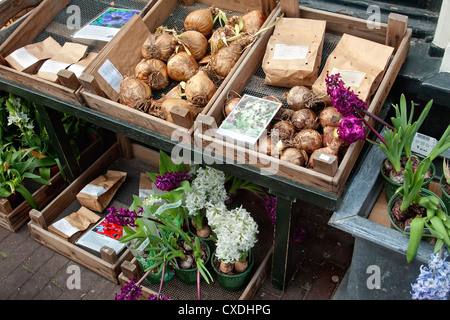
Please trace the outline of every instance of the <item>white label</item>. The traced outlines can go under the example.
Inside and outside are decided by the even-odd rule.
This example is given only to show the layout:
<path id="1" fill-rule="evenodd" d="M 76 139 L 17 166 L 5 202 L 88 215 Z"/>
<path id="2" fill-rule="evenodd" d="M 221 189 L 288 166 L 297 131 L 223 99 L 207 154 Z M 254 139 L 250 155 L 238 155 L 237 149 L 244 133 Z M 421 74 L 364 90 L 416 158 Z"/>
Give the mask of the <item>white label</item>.
<path id="1" fill-rule="evenodd" d="M 319 157 L 321 159 L 328 162 L 328 160 L 329 162 L 331 157 L 328 155 L 321 153 Z"/>
<path id="2" fill-rule="evenodd" d="M 84 70 L 85 68 L 86 67 L 82 66 L 79 65 L 74 64 L 72 65 L 67 69 L 70 71 L 74 72 L 77 77 L 81 77 L 80 76 Z"/>
<path id="3" fill-rule="evenodd" d="M 80 230 L 72 226 L 68 221 L 63 218 L 54 223 L 53 222 L 53 227 L 60 231 L 69 237 L 76 233 L 77 232 L 81 231 Z"/>
<path id="4" fill-rule="evenodd" d="M 437 144 L 437 140 L 435 138 L 418 133 L 417 132 L 413 140 L 411 148 L 412 152 L 425 156 L 425 157 L 429 155 L 429 154 L 436 145 Z"/>
<path id="5" fill-rule="evenodd" d="M 103 194 L 107 191 L 104 187 L 90 184 L 87 184 L 80 192 L 80 193 L 84 193 L 89 195 L 98 196 L 99 196 Z"/>
<path id="6" fill-rule="evenodd" d="M 333 68 L 331 72 L 332 75 L 339 73 L 344 83 L 348 86 L 355 87 L 359 87 L 366 74 L 364 72 L 353 70 L 341 70 L 337 68 Z"/>
<path id="7" fill-rule="evenodd" d="M 309 49 L 307 46 L 296 45 L 276 44 L 275 47 L 273 57 L 274 60 L 290 60 L 305 59 L 308 53 Z"/>
<path id="8" fill-rule="evenodd" d="M 121 81 L 122 81 L 123 77 L 121 74 L 113 64 L 107 59 L 104 63 L 99 69 L 98 72 L 113 89 L 118 93 L 119 93 L 119 89 Z"/>
<path id="9" fill-rule="evenodd" d="M 52 60 L 48 60 L 44 62 L 39 71 L 40 72 L 44 72 L 57 74 L 60 70 L 66 69 L 69 65 L 69 64 Z"/>
<path id="10" fill-rule="evenodd" d="M 12 53 L 10 55 L 13 59 L 17 61 L 23 68 L 27 68 L 35 63 L 39 61 L 40 60 L 33 55 L 34 54 L 29 53 L 26 49 L 22 47 L 22 48 L 16 50 Z"/>

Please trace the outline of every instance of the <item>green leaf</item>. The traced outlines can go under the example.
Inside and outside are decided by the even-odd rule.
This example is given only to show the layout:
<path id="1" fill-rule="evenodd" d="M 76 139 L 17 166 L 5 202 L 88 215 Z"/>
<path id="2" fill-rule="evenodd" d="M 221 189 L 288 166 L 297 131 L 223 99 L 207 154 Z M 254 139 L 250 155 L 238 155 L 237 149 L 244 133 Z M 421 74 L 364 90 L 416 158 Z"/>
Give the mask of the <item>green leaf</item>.
<path id="1" fill-rule="evenodd" d="M 38 206 L 35 200 L 30 192 L 22 185 L 17 185 L 16 187 L 16 191 L 20 193 L 30 205 L 32 208 L 37 209 L 38 209 Z"/>
<path id="2" fill-rule="evenodd" d="M 160 151 L 160 157 L 159 161 L 160 167 L 160 174 L 162 175 L 166 173 L 167 172 L 175 172 L 177 168 L 176 169 L 176 165 L 172 162 L 172 160 L 169 155 L 162 151 Z"/>
<path id="3" fill-rule="evenodd" d="M 421 240 L 424 228 L 425 222 L 425 218 L 415 218 L 411 221 L 410 228 L 410 238 L 409 243 L 406 254 L 407 262 L 409 263 L 413 260 L 417 253 L 418 248 Z"/>
<path id="4" fill-rule="evenodd" d="M 448 231 L 445 227 L 441 219 L 440 219 L 436 216 L 435 216 L 431 218 L 430 221 L 432 225 L 435 230 L 442 234 L 443 238 L 442 240 L 443 240 L 447 247 L 450 247 L 450 237 Z"/>
<path id="5" fill-rule="evenodd" d="M 147 172 L 148 175 L 153 182 L 157 181 L 156 180 L 156 176 L 157 178 L 158 173 L 151 173 Z"/>

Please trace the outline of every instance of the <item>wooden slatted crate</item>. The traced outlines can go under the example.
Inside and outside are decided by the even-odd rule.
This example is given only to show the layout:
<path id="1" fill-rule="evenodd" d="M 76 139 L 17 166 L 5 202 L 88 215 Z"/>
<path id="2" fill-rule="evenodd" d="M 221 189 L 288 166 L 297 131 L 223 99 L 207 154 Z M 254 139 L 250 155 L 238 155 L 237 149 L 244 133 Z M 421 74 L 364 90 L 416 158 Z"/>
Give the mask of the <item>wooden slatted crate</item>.
<path id="1" fill-rule="evenodd" d="M 267 17 L 264 27 L 268 24 L 279 7 L 274 0 L 229 1 L 218 1 L 206 0 L 194 1 L 158 0 L 141 20 L 137 18 L 125 27 L 121 31 L 108 45 L 92 64 L 85 71 L 80 78 L 83 87 L 81 94 L 88 107 L 98 111 L 168 137 L 172 137 L 175 131 L 177 139 L 191 139 L 193 132 L 193 119 L 180 112 L 173 111 L 175 124 L 113 101 L 105 92 L 113 90 L 98 73 L 98 69 L 109 59 L 108 51 L 119 50 L 127 57 L 127 66 L 118 71 L 123 76 L 130 76 L 134 74 L 134 67 L 143 59 L 140 54 L 142 45 L 148 37 L 149 32 L 154 32 L 159 26 L 164 25 L 169 28 L 173 28 L 173 23 L 182 24 L 187 14 L 195 8 L 204 8 L 214 5 L 221 9 L 242 13 L 253 10 L 261 10 Z M 206 114 L 209 109 L 248 52 L 247 48 L 230 73 L 221 83 L 211 100 L 203 109 L 202 114 Z M 139 41 L 129 42 L 126 37 L 129 32 L 133 33 L 134 40 L 138 35 L 135 31 L 140 26 L 143 31 Z M 174 18 L 175 12 L 178 16 Z"/>
<path id="2" fill-rule="evenodd" d="M 62 23 L 54 21 L 57 16 L 66 14 L 68 20 L 70 17 L 70 11 L 66 11 L 70 5 L 74 5 L 80 8 L 80 15 L 87 14 L 84 6 L 90 6 L 89 2 L 62 0 L 43 0 L 0 46 L 0 77 L 1 77 L 11 82 L 35 91 L 41 92 L 57 98 L 60 100 L 76 104 L 83 104 L 83 100 L 79 92 L 81 85 L 74 72 L 67 70 L 63 70 L 58 73 L 58 77 L 59 83 L 54 83 L 38 77 L 34 75 L 19 71 L 9 67 L 4 58 L 16 50 L 24 46 L 32 43 L 45 31 L 54 36 L 64 38 L 65 41 L 74 42 L 77 40 L 70 38 L 71 29 Z M 78 42 L 88 45 L 90 49 L 98 51 L 105 46 L 104 42 L 83 41 Z M 141 0 L 142 4 L 142 15 L 153 5 L 152 1 Z M 14 7 L 30 5 L 30 1 L 14 1 Z M 0 13 L 0 17 L 4 14 L 15 11 L 5 10 L 5 12 Z M 13 0 L 5 0 L 5 2 L 13 2 Z M 106 9 L 107 4 L 101 4 Z"/>
<path id="3" fill-rule="evenodd" d="M 221 155 L 231 162 L 248 164 L 261 170 L 262 174 L 275 174 L 337 196 L 342 194 L 346 182 L 363 146 L 364 141 L 360 141 L 351 145 L 339 164 L 333 171 L 326 168 L 321 172 L 292 164 L 253 150 L 216 138 L 215 131 L 224 119 L 223 108 L 229 92 L 242 93 L 256 81 L 255 73 L 261 70 L 261 64 L 271 32 L 267 32 L 261 38 L 259 43 L 253 47 L 217 99 L 206 115 L 199 115 L 195 124 L 194 140 L 197 147 Z M 370 100 L 369 111 L 375 114 L 379 113 L 404 61 L 408 55 L 412 31 L 407 25 L 407 17 L 396 14 L 389 15 L 389 23 L 381 23 L 380 28 L 368 29 L 366 20 L 299 6 L 297 1 L 281 0 L 281 7 L 286 17 L 297 17 L 326 21 L 326 36 L 339 37 L 345 33 L 390 46 L 394 48 L 390 63 L 378 88 Z M 271 90 L 270 86 L 265 85 L 258 93 L 261 97 L 267 95 Z M 323 55 L 321 59 L 327 59 Z M 290 90 L 285 88 L 284 92 Z"/>
<path id="4" fill-rule="evenodd" d="M 35 240 L 74 261 L 97 273 L 107 279 L 118 284 L 118 276 L 121 271 L 120 267 L 124 261 L 131 260 L 132 256 L 131 252 L 127 249 L 119 255 L 112 249 L 105 246 L 102 248 L 100 257 L 49 231 L 48 227 L 58 219 L 72 212 L 81 206 L 76 199 L 76 195 L 81 189 L 98 176 L 105 173 L 107 169 L 114 165 L 120 170 L 127 165 L 127 160 L 131 160 L 141 161 L 138 165 L 152 168 L 156 168 L 159 164 L 159 153 L 144 147 L 133 144 L 119 142 L 112 146 L 50 203 L 40 211 L 32 209 L 29 214 L 31 220 L 28 224 L 31 235 Z M 111 203 L 113 203 L 118 196 L 127 198 L 119 202 L 130 206 L 133 199 L 131 194 L 127 193 L 128 189 L 122 192 L 120 187 Z M 124 183 L 128 183 L 128 188 L 138 188 L 138 183 L 135 178 L 140 172 L 136 173 L 135 167 L 129 167 L 133 174 L 134 178 L 130 178 L 130 173 Z M 125 137 L 119 140 L 129 142 Z M 129 200 L 130 203 L 124 203 Z"/>

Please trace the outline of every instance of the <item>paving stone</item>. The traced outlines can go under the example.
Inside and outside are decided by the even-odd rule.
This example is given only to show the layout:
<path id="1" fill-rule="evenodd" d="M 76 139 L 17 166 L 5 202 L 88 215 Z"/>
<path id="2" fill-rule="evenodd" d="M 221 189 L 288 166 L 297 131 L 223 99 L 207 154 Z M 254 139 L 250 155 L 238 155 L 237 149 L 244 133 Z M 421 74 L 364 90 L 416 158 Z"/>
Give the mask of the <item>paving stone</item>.
<path id="1" fill-rule="evenodd" d="M 18 266 L 4 280 L 0 281 L 0 300 L 4 300 L 8 299 L 15 294 L 17 290 L 20 290 L 20 287 L 28 281 L 32 277 L 32 273 L 22 267 Z"/>

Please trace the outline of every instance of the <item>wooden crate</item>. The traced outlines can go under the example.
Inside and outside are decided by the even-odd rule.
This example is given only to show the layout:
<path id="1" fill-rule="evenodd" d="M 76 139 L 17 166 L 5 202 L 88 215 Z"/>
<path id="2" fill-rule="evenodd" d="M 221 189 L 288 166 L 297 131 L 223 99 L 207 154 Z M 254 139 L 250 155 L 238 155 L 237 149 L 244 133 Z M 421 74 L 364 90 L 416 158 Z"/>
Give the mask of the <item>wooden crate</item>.
<path id="1" fill-rule="evenodd" d="M 275 174 L 338 196 L 342 194 L 346 182 L 363 146 L 364 141 L 360 141 L 351 145 L 339 165 L 335 165 L 335 169 L 329 174 L 310 169 L 298 166 L 234 144 L 214 138 L 215 130 L 224 119 L 223 107 L 230 91 L 241 93 L 245 90 L 261 63 L 271 31 L 262 36 L 259 43 L 252 47 L 244 62 L 241 64 L 206 115 L 201 115 L 196 119 L 194 137 L 195 145 L 225 157 L 232 162 L 245 163 L 260 169 L 263 174 Z M 375 114 L 379 113 L 402 65 L 408 55 L 412 31 L 407 25 L 407 17 L 391 13 L 388 24 L 381 24 L 380 29 L 368 29 L 366 20 L 304 7 L 298 7 L 298 1 L 281 1 L 282 11 L 289 17 L 299 17 L 326 21 L 326 33 L 334 37 L 338 37 L 345 33 L 394 47 L 394 53 L 382 80 L 369 105 L 369 111 Z M 261 96 L 266 95 L 270 86 L 265 86 L 267 91 L 261 92 Z M 323 63 L 326 57 L 322 56 Z"/>
<path id="2" fill-rule="evenodd" d="M 118 276 L 120 272 L 120 266 L 124 261 L 131 260 L 132 256 L 131 252 L 127 249 L 118 256 L 114 250 L 107 247 L 102 248 L 101 253 L 101 258 L 56 235 L 48 230 L 48 226 L 55 222 L 65 210 L 76 202 L 78 206 L 80 206 L 76 199 L 76 194 L 86 185 L 94 179 L 105 172 L 116 160 L 128 159 L 121 155 L 126 154 L 143 162 L 153 167 L 157 167 L 159 162 L 159 153 L 143 147 L 132 144 L 116 143 L 111 147 L 61 193 L 41 211 L 32 209 L 29 213 L 31 220 L 28 224 L 31 235 L 35 240 L 74 261 L 86 267 L 113 282 L 118 283 Z M 131 205 L 133 195 L 129 194 L 130 203 Z M 123 137 L 122 141 L 130 141 Z"/>
<path id="3" fill-rule="evenodd" d="M 4 42 L 0 44 L 0 77 L 18 85 L 58 98 L 59 100 L 66 101 L 76 104 L 82 104 L 83 100 L 79 92 L 81 85 L 78 79 L 74 73 L 68 70 L 62 70 L 58 75 L 59 83 L 54 83 L 27 73 L 18 71 L 8 66 L 4 58 L 10 54 L 15 50 L 34 42 L 39 35 L 45 30 L 52 34 L 66 39 L 72 42 L 77 40 L 69 38 L 71 30 L 53 21 L 60 13 L 66 12 L 66 8 L 75 2 L 68 0 L 43 0 Z M 105 45 L 99 41 L 95 42 L 95 46 L 92 46 L 93 42 L 80 40 L 79 42 L 87 45 L 95 51 L 100 50 Z M 30 1 L 14 1 L 14 7 L 30 5 Z M 142 13 L 146 12 L 153 3 L 150 1 L 144 8 L 145 0 L 142 0 L 144 9 L 143 8 Z M 77 3 L 81 10 L 81 14 L 83 14 L 83 7 Z M 13 0 L 6 0 L 5 2 L 13 2 Z M 71 15 L 67 13 L 67 19 Z"/>
<path id="4" fill-rule="evenodd" d="M 24 224 L 29 220 L 29 213 L 32 208 L 28 202 L 23 201 L 15 207 L 12 207 L 8 200 L 4 198 L 0 198 L 0 226 L 1 226 L 13 232 L 15 232 Z M 39 208 L 43 208 L 48 202 L 64 189 L 67 185 L 60 172 L 57 172 L 50 180 L 51 185 L 42 185 L 34 192 L 32 194 L 37 203 Z"/>
<path id="5" fill-rule="evenodd" d="M 267 0 L 261 1 L 257 0 L 245 1 L 218 1 L 206 0 L 194 1 L 158 0 L 142 19 L 144 23 L 137 18 L 124 27 L 90 66 L 85 71 L 80 78 L 83 87 L 81 91 L 82 96 L 88 106 L 93 109 L 170 138 L 176 130 L 177 137 L 190 139 L 193 133 L 193 120 L 185 114 L 179 113 L 174 114 L 174 124 L 121 104 L 109 98 L 116 95 L 99 74 L 98 69 L 108 58 L 108 50 L 122 50 L 128 59 L 128 66 L 121 68 L 126 70 L 118 70 L 122 76 L 127 76 L 134 74 L 134 68 L 142 58 L 140 54 L 142 45 L 148 36 L 148 32 L 154 32 L 161 24 L 173 29 L 172 23 L 167 26 L 167 22 L 175 11 L 185 17 L 191 8 L 204 8 L 215 4 L 219 8 L 242 13 L 257 9 L 266 14 L 267 18 L 264 27 L 270 21 L 279 7 L 274 0 Z M 224 79 L 209 103 L 204 108 L 201 114 L 205 114 L 209 109 L 235 71 L 248 53 L 248 48 L 225 79 Z M 127 32 L 132 32 L 136 30 L 138 25 L 144 28 L 139 42 L 128 43 L 126 37 Z M 132 58 L 129 52 L 135 53 Z M 109 90 L 112 94 L 104 94 Z M 98 83 L 103 83 L 102 87 Z"/>

